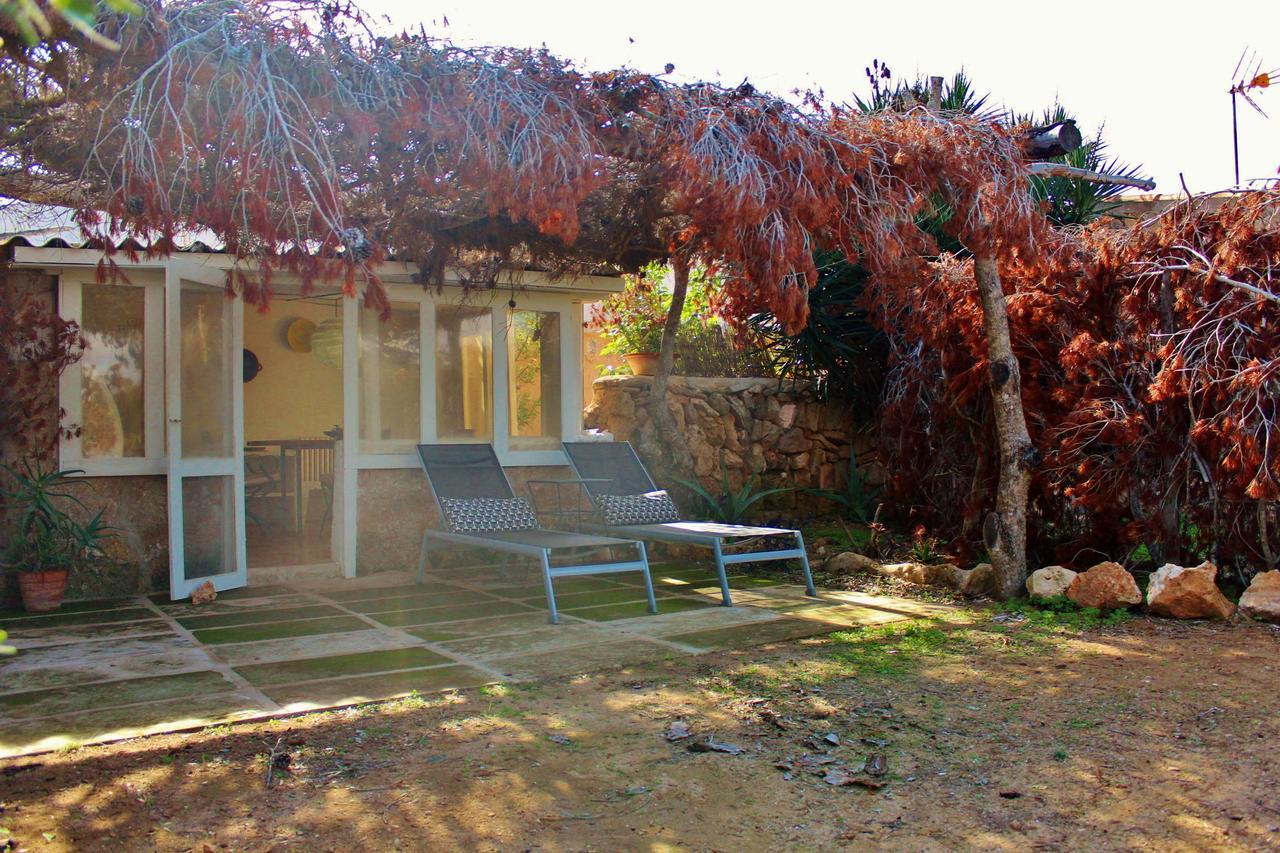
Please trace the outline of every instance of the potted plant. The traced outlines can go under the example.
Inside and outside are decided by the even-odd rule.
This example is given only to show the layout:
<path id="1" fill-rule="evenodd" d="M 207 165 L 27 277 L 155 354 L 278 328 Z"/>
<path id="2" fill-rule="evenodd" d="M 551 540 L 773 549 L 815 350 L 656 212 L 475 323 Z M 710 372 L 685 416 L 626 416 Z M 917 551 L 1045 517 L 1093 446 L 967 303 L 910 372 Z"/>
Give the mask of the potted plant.
<path id="1" fill-rule="evenodd" d="M 104 558 L 103 544 L 110 537 L 111 529 L 103 523 L 101 509 L 83 524 L 71 514 L 76 508 L 89 512 L 74 492 L 90 485 L 76 476 L 84 472 L 73 470 L 49 470 L 39 463 L 27 460 L 20 467 L 2 466 L 9 481 L 4 490 L 4 508 L 11 516 L 10 538 L 3 557 L 3 567 L 17 574 L 24 606 L 29 612 L 48 612 L 60 607 L 70 572 L 92 560 Z"/>
<path id="2" fill-rule="evenodd" d="M 659 279 L 651 274 L 630 279 L 622 291 L 612 296 L 603 303 L 595 321 L 607 342 L 600 353 L 622 355 L 634 375 L 653 376 L 656 371 L 670 296 L 662 290 Z"/>

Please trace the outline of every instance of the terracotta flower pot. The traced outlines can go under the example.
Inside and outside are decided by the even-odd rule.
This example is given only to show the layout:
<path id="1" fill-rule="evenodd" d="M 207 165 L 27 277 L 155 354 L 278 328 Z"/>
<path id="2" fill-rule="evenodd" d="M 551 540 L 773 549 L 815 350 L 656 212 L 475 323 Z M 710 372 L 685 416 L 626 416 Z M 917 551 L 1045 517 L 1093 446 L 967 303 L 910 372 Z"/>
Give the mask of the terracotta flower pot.
<path id="1" fill-rule="evenodd" d="M 18 575 L 19 584 L 24 606 L 27 611 L 36 613 L 53 611 L 59 609 L 68 581 L 68 571 L 63 569 L 38 572 L 23 572 Z"/>
<path id="2" fill-rule="evenodd" d="M 633 374 L 639 376 L 655 376 L 661 354 L 654 352 L 625 354 L 624 357 Z"/>

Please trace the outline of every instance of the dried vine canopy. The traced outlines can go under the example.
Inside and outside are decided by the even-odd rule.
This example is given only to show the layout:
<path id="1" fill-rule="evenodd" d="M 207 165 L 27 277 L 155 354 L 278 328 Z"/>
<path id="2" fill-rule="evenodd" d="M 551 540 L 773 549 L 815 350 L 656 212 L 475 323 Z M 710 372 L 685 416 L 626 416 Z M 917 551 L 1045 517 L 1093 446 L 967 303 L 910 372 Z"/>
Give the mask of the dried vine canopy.
<path id="1" fill-rule="evenodd" d="M 685 85 L 631 70 L 586 73 L 544 51 L 463 48 L 419 34 L 377 35 L 357 10 L 309 3 L 260 3 L 249 0 L 182 0 L 151 6 L 143 16 L 106 21 L 107 34 L 122 45 L 118 55 L 66 40 L 24 50 L 8 39 L 0 70 L 0 192 L 30 200 L 70 204 L 94 233 L 144 236 L 162 248 L 183 230 L 207 228 L 266 274 L 237 280 L 252 303 L 267 299 L 271 270 L 285 268 L 305 278 L 338 277 L 375 304 L 383 298 L 370 270 L 389 253 L 421 264 L 426 280 L 437 279 L 447 263 L 491 272 L 513 261 L 569 274 L 607 265 L 629 270 L 678 250 L 727 274 L 726 308 L 737 315 L 767 307 L 792 329 L 805 322 L 815 244 L 839 248 L 888 280 L 912 281 L 932 247 L 914 219 L 933 203 L 954 207 L 953 227 L 969 246 L 1028 258 L 1044 234 L 1044 222 L 1028 193 L 1019 148 L 1002 127 L 970 118 L 913 113 L 871 115 L 810 97 L 797 104 L 743 86 Z"/>

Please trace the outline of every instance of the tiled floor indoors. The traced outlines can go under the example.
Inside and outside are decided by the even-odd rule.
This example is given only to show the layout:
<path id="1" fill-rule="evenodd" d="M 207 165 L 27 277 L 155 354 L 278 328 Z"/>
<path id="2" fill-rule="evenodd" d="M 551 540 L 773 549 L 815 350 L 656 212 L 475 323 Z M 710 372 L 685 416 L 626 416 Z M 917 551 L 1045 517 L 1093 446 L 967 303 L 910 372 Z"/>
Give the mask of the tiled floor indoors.
<path id="1" fill-rule="evenodd" d="M 721 607 L 713 568 L 689 564 L 669 564 L 653 569 L 660 613 L 647 614 L 639 574 L 564 578 L 555 583 L 563 623 L 549 625 L 540 575 L 520 568 L 470 568 L 436 572 L 420 586 L 401 576 L 384 576 L 305 587 L 286 585 L 253 587 L 222 594 L 213 604 L 197 607 L 158 596 L 67 604 L 54 614 L 35 616 L 19 611 L 0 612 L 0 623 L 20 653 L 0 661 L 0 756 L 273 715 L 511 680 L 526 680 L 815 635 L 846 627 L 892 621 L 936 612 L 937 606 L 906 600 L 824 590 L 817 601 L 776 579 L 743 575 L 732 578 L 736 608 Z"/>

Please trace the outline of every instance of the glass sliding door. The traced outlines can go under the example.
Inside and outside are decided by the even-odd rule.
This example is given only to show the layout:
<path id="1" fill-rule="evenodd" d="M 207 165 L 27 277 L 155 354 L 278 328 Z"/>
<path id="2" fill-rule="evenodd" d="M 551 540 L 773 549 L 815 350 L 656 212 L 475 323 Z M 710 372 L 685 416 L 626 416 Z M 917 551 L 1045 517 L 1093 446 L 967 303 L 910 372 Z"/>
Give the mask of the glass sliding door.
<path id="1" fill-rule="evenodd" d="M 243 302 L 228 298 L 224 290 L 225 272 L 186 261 L 172 261 L 167 269 L 165 287 L 166 403 L 168 466 L 168 498 L 171 598 L 182 599 L 208 580 L 218 591 L 246 585 L 243 468 Z"/>

